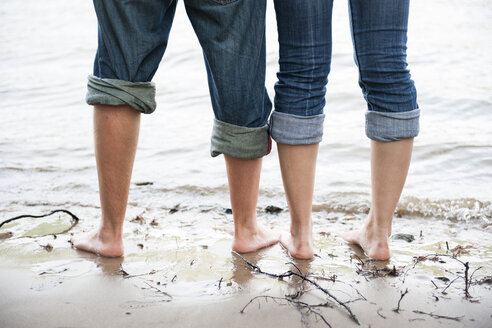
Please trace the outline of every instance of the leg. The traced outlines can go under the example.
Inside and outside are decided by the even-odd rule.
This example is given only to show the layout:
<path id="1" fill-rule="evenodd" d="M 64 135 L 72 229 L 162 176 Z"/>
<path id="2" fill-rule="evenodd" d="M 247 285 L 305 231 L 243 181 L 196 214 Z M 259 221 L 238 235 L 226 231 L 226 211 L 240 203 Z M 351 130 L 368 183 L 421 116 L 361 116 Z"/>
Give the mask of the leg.
<path id="1" fill-rule="evenodd" d="M 137 144 L 140 124 L 140 112 L 151 113 L 155 110 L 155 86 L 150 81 L 155 73 L 167 45 L 167 41 L 176 5 L 175 0 L 144 0 L 127 2 L 114 0 L 94 0 L 94 5 L 98 20 L 98 48 L 94 64 L 94 75 L 89 77 L 86 102 L 94 107 L 95 150 L 98 173 L 102 214 L 100 227 L 88 233 L 77 235 L 72 238 L 73 245 L 77 248 L 105 256 L 123 256 L 122 228 L 126 210 L 130 181 Z"/>
<path id="2" fill-rule="evenodd" d="M 362 229 L 342 235 L 346 241 L 360 245 L 369 257 L 382 260 L 389 259 L 390 255 L 388 240 L 391 230 L 393 214 L 402 191 L 410 163 L 414 137 L 418 135 L 420 111 L 417 104 L 415 87 L 407 68 L 406 49 L 409 1 L 405 0 L 396 1 L 390 0 L 371 1 L 357 0 L 349 0 L 350 16 L 356 63 L 359 69 L 359 82 L 368 105 L 366 116 L 366 134 L 371 139 L 372 199 L 371 210 Z"/>
<path id="3" fill-rule="evenodd" d="M 409 138 L 398 141 L 389 142 L 371 141 L 371 169 L 372 191 L 372 202 L 369 214 L 363 227 L 358 230 L 345 233 L 343 237 L 346 241 L 360 245 L 368 256 L 374 259 L 385 260 L 390 258 L 390 252 L 388 244 L 388 238 L 391 234 L 392 219 L 407 176 L 410 162 L 413 144 L 413 138 Z"/>
<path id="4" fill-rule="evenodd" d="M 312 232 L 312 226 L 311 213 L 315 174 L 316 160 L 318 152 L 319 144 L 301 145 L 290 145 L 277 143 L 278 152 L 283 181 L 291 218 L 290 235 L 282 235 L 281 240 L 282 245 L 288 250 L 291 256 L 301 259 L 310 259 L 313 255 Z"/>
<path id="5" fill-rule="evenodd" d="M 77 248 L 104 256 L 123 256 L 122 228 L 126 210 L 130 181 L 137 145 L 140 121 L 140 113 L 127 105 L 114 106 L 102 105 L 96 105 L 94 109 L 94 120 L 95 152 L 98 172 L 100 196 L 102 215 L 100 227 L 90 232 L 77 235 L 72 238 L 73 245 Z"/>
<path id="6" fill-rule="evenodd" d="M 185 0 L 187 12 L 203 49 L 211 97 L 215 118 L 211 144 L 211 156 L 217 156 L 224 153 L 227 169 L 231 203 L 235 225 L 234 239 L 232 249 L 239 252 L 248 252 L 277 243 L 280 237 L 267 229 L 258 225 L 256 221 L 256 207 L 258 196 L 261 165 L 261 158 L 269 152 L 269 141 L 267 121 L 271 110 L 271 104 L 265 88 L 265 17 L 266 1 L 217 1 Z"/>
<path id="7" fill-rule="evenodd" d="M 230 195 L 235 227 L 234 234 L 234 240 L 232 245 L 232 249 L 238 252 L 250 252 L 277 243 L 280 237 L 268 229 L 257 225 L 256 218 L 256 207 L 259 189 L 260 174 L 262 162 L 262 158 L 254 159 L 241 159 L 225 155 L 226 164 L 229 183 Z"/>
<path id="8" fill-rule="evenodd" d="M 275 109 L 271 119 L 271 132 L 273 139 L 277 142 L 278 152 L 283 182 L 291 218 L 290 234 L 281 236 L 281 243 L 293 257 L 303 259 L 311 258 L 313 254 L 311 212 L 317 154 L 323 131 L 325 96 L 325 88 L 330 67 L 331 55 L 331 19 L 333 2 L 324 0 L 275 0 L 275 6 L 278 28 L 280 51 L 280 69 L 277 74 L 278 80 L 275 86 Z"/>

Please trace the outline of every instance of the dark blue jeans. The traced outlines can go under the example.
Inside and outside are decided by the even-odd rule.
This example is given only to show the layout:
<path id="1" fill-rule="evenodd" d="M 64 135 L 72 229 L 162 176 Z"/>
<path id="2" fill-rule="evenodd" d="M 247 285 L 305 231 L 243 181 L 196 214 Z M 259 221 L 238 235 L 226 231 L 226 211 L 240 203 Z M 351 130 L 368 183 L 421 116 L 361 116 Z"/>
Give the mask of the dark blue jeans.
<path id="1" fill-rule="evenodd" d="M 211 153 L 213 157 L 222 153 L 240 158 L 256 158 L 264 156 L 269 150 L 269 140 L 267 123 L 272 107 L 265 88 L 265 20 L 266 0 L 184 0 L 188 16 L 202 47 L 208 77 L 209 87 L 215 118 L 211 146 Z M 95 59 L 93 75 L 89 77 L 87 99 L 88 104 L 128 105 L 144 113 L 151 113 L 156 109 L 155 96 L 155 86 L 151 81 L 165 52 L 178 0 L 93 0 L 98 20 L 98 48 Z"/>
<path id="2" fill-rule="evenodd" d="M 419 129 L 419 111 L 416 99 L 416 90 L 407 68 L 406 55 L 407 32 L 409 9 L 409 0 L 349 0 L 349 10 L 355 62 L 359 70 L 359 84 L 367 102 L 366 123 L 366 134 L 370 139 L 382 141 L 394 141 L 417 136 Z M 311 144 L 321 142 L 323 127 L 326 86 L 330 69 L 332 48 L 332 14 L 333 0 L 275 0 L 280 50 L 278 81 L 275 86 L 275 109 L 271 118 L 271 137 L 279 143 L 292 144 Z"/>

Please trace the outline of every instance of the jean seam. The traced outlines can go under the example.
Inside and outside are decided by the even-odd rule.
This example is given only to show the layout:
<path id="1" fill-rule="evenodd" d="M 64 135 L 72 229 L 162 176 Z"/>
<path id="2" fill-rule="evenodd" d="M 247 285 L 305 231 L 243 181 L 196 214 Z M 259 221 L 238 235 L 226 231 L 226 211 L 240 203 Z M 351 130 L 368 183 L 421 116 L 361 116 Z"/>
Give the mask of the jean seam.
<path id="1" fill-rule="evenodd" d="M 367 95 L 368 93 L 368 87 L 364 81 L 362 79 L 362 73 L 361 71 L 359 57 L 358 58 L 357 44 L 354 29 L 354 18 L 353 11 L 352 0 L 349 0 L 349 8 L 351 20 L 350 19 L 351 28 L 352 40 L 354 49 L 356 65 L 358 69 L 359 75 L 359 81 L 360 83 L 363 87 L 363 95 L 368 105 L 371 110 L 373 109 Z"/>
<path id="2" fill-rule="evenodd" d="M 311 47 L 311 52 L 312 58 L 311 65 L 312 63 L 311 74 L 311 81 L 313 81 L 314 77 L 314 71 L 316 68 L 316 61 L 314 51 L 314 47 Z M 312 88 L 313 82 L 309 83 L 309 94 L 311 97 Z M 314 45 L 313 32 L 312 30 L 311 33 L 311 45 Z M 307 111 L 309 106 L 309 102 L 306 102 L 306 106 L 305 110 Z"/>

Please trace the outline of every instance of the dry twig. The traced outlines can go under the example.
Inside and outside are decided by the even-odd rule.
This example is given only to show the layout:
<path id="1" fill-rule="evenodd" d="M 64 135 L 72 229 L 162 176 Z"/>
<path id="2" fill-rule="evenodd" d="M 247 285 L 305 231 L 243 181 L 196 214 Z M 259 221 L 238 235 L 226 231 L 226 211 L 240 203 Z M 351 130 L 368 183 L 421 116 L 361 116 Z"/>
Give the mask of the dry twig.
<path id="1" fill-rule="evenodd" d="M 397 308 L 393 310 L 394 312 L 399 313 L 401 300 L 402 300 L 404 296 L 408 293 L 408 289 L 406 289 L 405 292 L 400 292 L 401 294 L 399 301 L 398 300 Z"/>
<path id="2" fill-rule="evenodd" d="M 441 315 L 438 315 L 433 313 L 429 313 L 417 310 L 415 310 L 412 312 L 419 314 L 423 314 L 428 315 L 434 318 L 439 319 L 447 319 L 456 321 L 460 321 L 464 316 L 457 317 L 453 317 Z"/>
<path id="3" fill-rule="evenodd" d="M 313 305 L 288 297 L 278 297 L 265 295 L 261 295 L 253 298 L 239 311 L 243 314 L 247 307 L 256 300 L 262 298 L 266 300 L 270 299 L 277 303 L 280 301 L 285 301 L 290 304 L 295 305 L 299 311 L 301 315 L 301 320 L 305 326 L 308 326 L 306 319 L 302 310 L 306 308 L 308 313 L 313 313 L 317 317 L 323 321 L 328 327 L 332 327 L 324 317 L 321 313 L 313 309 L 315 307 L 325 307 L 330 305 L 326 303 L 323 304 Z"/>
<path id="4" fill-rule="evenodd" d="M 274 278 L 281 279 L 292 276 L 296 276 L 308 282 L 314 286 L 332 299 L 341 306 L 345 308 L 349 314 L 353 321 L 360 325 L 360 323 L 350 308 L 347 304 L 341 301 L 328 290 L 319 285 L 318 283 L 302 274 L 302 273 L 293 272 L 291 269 L 281 274 L 276 274 L 263 271 L 260 267 L 252 263 L 235 251 L 232 251 L 235 255 L 239 257 L 247 264 L 257 272 L 268 276 Z"/>

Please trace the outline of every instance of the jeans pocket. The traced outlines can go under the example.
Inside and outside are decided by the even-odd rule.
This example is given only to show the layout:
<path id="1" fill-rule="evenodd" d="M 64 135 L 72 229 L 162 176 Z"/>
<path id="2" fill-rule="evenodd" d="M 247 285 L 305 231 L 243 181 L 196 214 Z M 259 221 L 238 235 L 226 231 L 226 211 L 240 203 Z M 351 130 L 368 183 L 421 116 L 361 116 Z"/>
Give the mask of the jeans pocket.
<path id="1" fill-rule="evenodd" d="M 211 0 L 211 1 L 219 4 L 224 5 L 239 1 L 240 0 Z"/>

